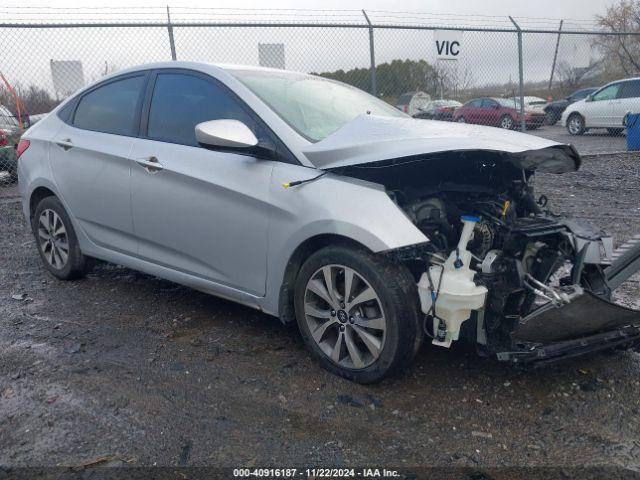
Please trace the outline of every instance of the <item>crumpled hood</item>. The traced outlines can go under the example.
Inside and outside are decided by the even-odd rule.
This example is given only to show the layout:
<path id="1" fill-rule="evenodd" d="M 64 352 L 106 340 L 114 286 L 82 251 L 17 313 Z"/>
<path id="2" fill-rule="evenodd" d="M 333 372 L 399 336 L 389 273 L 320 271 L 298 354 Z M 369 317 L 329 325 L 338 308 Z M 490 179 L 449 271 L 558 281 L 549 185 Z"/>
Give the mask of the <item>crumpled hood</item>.
<path id="1" fill-rule="evenodd" d="M 560 173 L 577 170 L 580 165 L 580 157 L 572 146 L 559 143 L 534 136 L 492 127 L 408 118 L 388 117 L 369 115 L 360 115 L 326 138 L 303 149 L 303 153 L 316 168 L 329 170 L 346 166 L 363 164 L 450 151 L 484 151 L 505 153 L 499 157 L 521 169 L 555 173 Z"/>

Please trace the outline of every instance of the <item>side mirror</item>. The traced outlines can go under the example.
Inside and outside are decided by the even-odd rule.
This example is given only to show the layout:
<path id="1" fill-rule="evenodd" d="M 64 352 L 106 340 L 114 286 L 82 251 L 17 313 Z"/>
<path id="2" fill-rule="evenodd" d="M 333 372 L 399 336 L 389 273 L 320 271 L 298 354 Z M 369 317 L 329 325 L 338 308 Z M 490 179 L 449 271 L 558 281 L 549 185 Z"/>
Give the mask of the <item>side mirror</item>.
<path id="1" fill-rule="evenodd" d="M 593 94 L 588 94 L 585 98 L 585 102 L 589 102 L 593 101 Z"/>
<path id="2" fill-rule="evenodd" d="M 229 119 L 224 119 L 220 120 L 213 120 L 200 123 L 195 126 L 195 135 L 198 142 L 203 145 L 213 147 L 236 148 L 247 148 L 254 147 L 258 144 L 258 140 L 251 130 L 241 121 Z"/>

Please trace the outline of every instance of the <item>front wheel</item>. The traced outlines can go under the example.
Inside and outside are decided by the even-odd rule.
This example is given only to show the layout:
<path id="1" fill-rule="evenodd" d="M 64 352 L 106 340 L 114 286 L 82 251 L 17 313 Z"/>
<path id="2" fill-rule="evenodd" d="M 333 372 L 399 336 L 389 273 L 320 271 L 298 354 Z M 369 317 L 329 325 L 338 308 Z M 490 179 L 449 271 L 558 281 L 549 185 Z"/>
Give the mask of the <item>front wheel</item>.
<path id="1" fill-rule="evenodd" d="M 459 123 L 467 123 L 465 117 L 461 116 L 457 118 L 456 122 Z"/>
<path id="2" fill-rule="evenodd" d="M 584 119 L 580 114 L 576 113 L 572 113 L 569 117 L 567 121 L 567 128 L 568 132 L 572 135 L 581 135 L 586 131 Z"/>
<path id="3" fill-rule="evenodd" d="M 383 257 L 361 249 L 339 246 L 331 246 L 320 250 L 309 257 L 302 267 L 296 281 L 295 294 L 296 317 L 301 334 L 312 355 L 327 370 L 353 381 L 365 384 L 378 382 L 387 376 L 397 373 L 407 366 L 420 346 L 422 339 L 422 332 L 416 283 L 408 270 Z"/>

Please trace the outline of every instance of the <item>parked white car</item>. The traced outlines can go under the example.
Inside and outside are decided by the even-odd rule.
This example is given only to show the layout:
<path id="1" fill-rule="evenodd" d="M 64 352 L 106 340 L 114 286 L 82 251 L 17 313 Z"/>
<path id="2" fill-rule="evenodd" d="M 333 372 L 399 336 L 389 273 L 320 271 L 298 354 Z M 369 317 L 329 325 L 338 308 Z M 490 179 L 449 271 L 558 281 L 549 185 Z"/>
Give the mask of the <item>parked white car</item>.
<path id="1" fill-rule="evenodd" d="M 524 101 L 525 109 L 536 110 L 543 110 L 545 106 L 549 103 L 544 98 L 533 96 L 524 96 Z"/>
<path id="2" fill-rule="evenodd" d="M 576 102 L 567 107 L 562 116 L 562 123 L 572 135 L 581 135 L 591 128 L 606 128 L 612 134 L 620 134 L 623 130 L 623 119 L 628 112 L 636 113 L 640 111 L 640 77 L 612 82 L 604 86 L 584 99 Z"/>

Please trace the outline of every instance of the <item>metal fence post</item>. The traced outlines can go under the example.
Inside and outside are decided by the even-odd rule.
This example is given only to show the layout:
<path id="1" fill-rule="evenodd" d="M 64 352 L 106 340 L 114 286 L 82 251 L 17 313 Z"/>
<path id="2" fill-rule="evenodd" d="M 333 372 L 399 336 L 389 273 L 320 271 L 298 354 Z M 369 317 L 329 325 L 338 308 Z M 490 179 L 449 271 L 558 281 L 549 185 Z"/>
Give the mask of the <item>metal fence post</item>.
<path id="1" fill-rule="evenodd" d="M 548 89 L 551 90 L 556 64 L 559 47 L 560 40 L 563 24 L 563 20 L 560 20 L 559 28 L 558 33 L 553 60 L 552 66 L 549 83 Z"/>
<path id="2" fill-rule="evenodd" d="M 521 123 L 520 128 L 522 132 L 526 131 L 526 126 L 524 108 L 524 85 L 523 62 L 522 30 L 513 18 L 510 15 L 509 18 L 514 25 L 517 31 L 518 45 L 519 78 L 519 86 L 520 108 L 520 117 Z"/>
<path id="3" fill-rule="evenodd" d="M 176 61 L 177 59 L 175 44 L 173 30 L 173 26 L 171 22 L 170 13 L 170 8 L 167 4 L 167 26 L 170 46 L 171 54 L 172 61 Z"/>
<path id="4" fill-rule="evenodd" d="M 375 60 L 374 35 L 373 26 L 365 10 L 363 8 L 362 12 L 369 27 L 369 36 L 370 58 L 371 91 L 372 95 L 377 96 L 377 76 Z"/>

